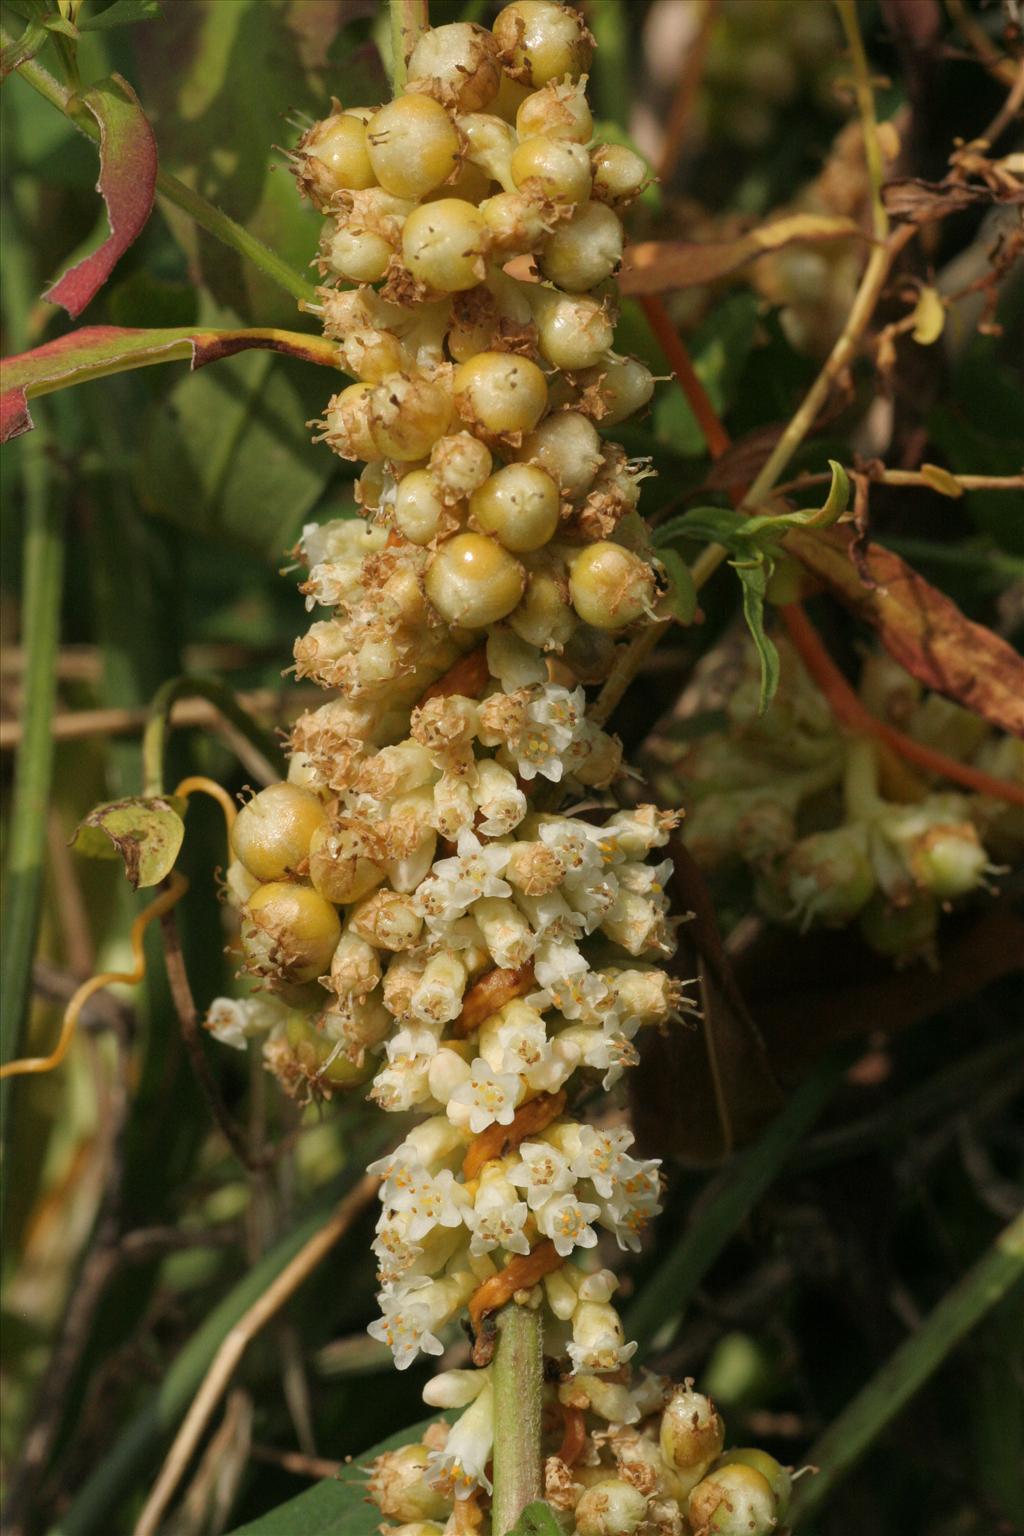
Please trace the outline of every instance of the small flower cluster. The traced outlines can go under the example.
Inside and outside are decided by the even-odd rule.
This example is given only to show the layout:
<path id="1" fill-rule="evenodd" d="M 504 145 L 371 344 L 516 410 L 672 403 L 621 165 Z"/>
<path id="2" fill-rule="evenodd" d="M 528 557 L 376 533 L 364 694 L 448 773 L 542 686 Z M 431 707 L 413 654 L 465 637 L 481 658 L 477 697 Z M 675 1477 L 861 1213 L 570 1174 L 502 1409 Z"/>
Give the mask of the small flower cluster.
<path id="1" fill-rule="evenodd" d="M 724 1424 L 713 1403 L 688 1381 L 678 1385 L 646 1373 L 633 1386 L 579 1369 L 571 1377 L 549 1390 L 546 1411 L 545 1497 L 578 1536 L 632 1536 L 639 1530 L 654 1536 L 765 1536 L 783 1526 L 790 1498 L 791 1472 L 758 1448 L 737 1448 L 723 1454 Z M 452 1370 L 435 1377 L 424 1396 L 435 1407 L 464 1410 L 453 1427 L 441 1420 L 431 1426 L 422 1442 L 382 1455 L 372 1466 L 368 1492 L 383 1514 L 399 1525 L 381 1527 L 388 1536 L 459 1536 L 467 1527 L 458 1501 L 467 1489 L 488 1488 L 487 1471 L 493 1448 L 492 1388 L 489 1369 L 473 1371 Z"/>
<path id="2" fill-rule="evenodd" d="M 931 953 L 941 908 L 986 886 L 1004 861 L 1019 860 L 1024 846 L 1024 820 L 1019 809 L 980 794 L 936 790 L 914 772 L 886 781 L 887 768 L 872 741 L 845 737 L 792 647 L 781 641 L 782 685 L 767 717 L 757 716 L 757 658 L 748 650 L 745 675 L 723 704 L 730 723 L 725 731 L 701 738 L 675 766 L 689 810 L 684 837 L 696 860 L 709 872 L 743 861 L 753 876 L 756 902 L 768 918 L 805 929 L 815 925 L 839 927 L 856 921 L 870 946 L 901 961 Z M 883 652 L 864 659 L 859 694 L 871 712 L 929 747 L 1011 782 L 1024 778 L 1024 743 L 997 735 L 978 718 L 936 694 L 929 694 Z"/>

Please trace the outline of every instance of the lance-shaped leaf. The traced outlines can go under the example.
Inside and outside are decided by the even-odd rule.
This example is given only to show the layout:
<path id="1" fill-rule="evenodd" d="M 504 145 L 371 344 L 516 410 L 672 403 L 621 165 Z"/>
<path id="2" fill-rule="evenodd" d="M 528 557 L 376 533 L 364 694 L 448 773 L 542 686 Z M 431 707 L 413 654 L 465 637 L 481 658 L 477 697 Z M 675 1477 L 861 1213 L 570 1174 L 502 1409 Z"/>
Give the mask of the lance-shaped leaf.
<path id="1" fill-rule="evenodd" d="M 0 367 L 0 443 L 31 429 L 33 424 L 28 404 L 30 398 L 121 371 L 186 358 L 194 369 L 250 348 L 267 348 L 336 369 L 338 356 L 334 344 L 318 336 L 270 328 L 228 329 L 184 327 L 147 329 L 89 325 L 27 352 L 4 359 Z"/>
<path id="2" fill-rule="evenodd" d="M 119 259 L 140 234 L 149 217 L 153 205 L 158 165 L 156 143 L 151 127 L 132 88 L 117 74 L 88 89 L 78 99 L 98 124 L 100 139 L 100 173 L 97 187 L 106 205 L 111 232 L 99 248 L 66 272 L 44 295 L 50 302 L 62 305 L 74 319 L 82 312 L 107 279 Z"/>
<path id="3" fill-rule="evenodd" d="M 864 237 L 864 231 L 852 220 L 843 216 L 802 213 L 773 220 L 732 240 L 715 242 L 654 241 L 636 243 L 628 247 L 619 279 L 621 291 L 627 295 L 656 294 L 710 283 L 763 255 L 795 243 L 817 243 Z"/>
<path id="4" fill-rule="evenodd" d="M 86 857 L 123 860 L 127 877 L 134 890 L 156 885 L 173 870 L 183 840 L 184 825 L 181 815 L 170 800 L 162 798 L 137 798 L 133 797 L 98 806 L 78 826 L 71 846 Z"/>
<path id="5" fill-rule="evenodd" d="M 988 628 L 971 622 L 947 596 L 938 590 L 894 552 L 870 542 L 861 558 L 873 586 L 865 587 L 850 558 L 851 533 L 845 529 L 790 529 L 784 546 L 838 598 L 876 631 L 887 652 L 920 682 L 958 702 L 994 726 L 1024 737 L 1024 659 Z"/>

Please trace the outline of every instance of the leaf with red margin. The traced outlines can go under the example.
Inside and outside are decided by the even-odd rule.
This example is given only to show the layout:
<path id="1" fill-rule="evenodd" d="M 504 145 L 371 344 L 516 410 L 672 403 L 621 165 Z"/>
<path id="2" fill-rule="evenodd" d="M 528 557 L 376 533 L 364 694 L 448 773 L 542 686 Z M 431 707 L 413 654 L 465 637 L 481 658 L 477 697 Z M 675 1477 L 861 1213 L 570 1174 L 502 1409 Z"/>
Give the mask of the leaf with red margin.
<path id="1" fill-rule="evenodd" d="M 851 559 L 852 532 L 845 527 L 826 530 L 793 530 L 785 536 L 784 547 L 852 611 L 875 630 L 889 654 L 920 682 L 952 699 L 995 726 L 1017 736 L 1024 736 L 1024 659 L 992 631 L 969 620 L 953 602 L 892 551 L 870 542 L 860 558 L 872 586 L 865 586 Z"/>
<path id="2" fill-rule="evenodd" d="M 97 187 L 105 202 L 111 231 L 104 243 L 61 276 L 43 295 L 50 302 L 62 305 L 73 319 L 79 316 L 108 278 L 117 262 L 146 226 L 154 201 L 158 164 L 156 141 L 148 121 L 131 86 L 118 74 L 89 88 L 77 100 L 95 118 L 100 134 L 100 172 Z"/>
<path id="3" fill-rule="evenodd" d="M 4 359 L 0 365 L 0 443 L 33 429 L 28 403 L 30 398 L 122 371 L 180 359 L 190 359 L 192 370 L 250 348 L 272 349 L 323 366 L 338 368 L 338 353 L 334 344 L 316 335 L 266 328 L 231 330 L 193 327 L 148 329 L 88 325 L 30 351 Z"/>

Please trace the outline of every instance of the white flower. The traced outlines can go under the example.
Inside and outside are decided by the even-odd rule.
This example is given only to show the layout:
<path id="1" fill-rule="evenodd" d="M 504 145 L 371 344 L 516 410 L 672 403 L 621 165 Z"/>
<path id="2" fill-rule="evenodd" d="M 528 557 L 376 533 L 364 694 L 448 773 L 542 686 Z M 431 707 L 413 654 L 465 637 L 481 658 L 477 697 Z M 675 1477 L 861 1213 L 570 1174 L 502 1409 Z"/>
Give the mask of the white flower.
<path id="1" fill-rule="evenodd" d="M 560 855 L 569 878 L 584 878 L 601 874 L 612 856 L 603 843 L 601 830 L 579 819 L 568 817 L 555 817 L 541 824 L 539 831 L 540 840 Z"/>
<path id="2" fill-rule="evenodd" d="M 446 1111 L 453 1124 L 467 1128 L 477 1135 L 493 1123 L 504 1125 L 510 1124 L 514 1116 L 516 1104 L 521 1094 L 520 1080 L 515 1074 L 495 1071 L 483 1058 L 478 1057 L 473 1062 L 468 1079 L 455 1087 L 447 1101 Z"/>
<path id="3" fill-rule="evenodd" d="M 415 1219 L 411 1212 L 404 1211 L 380 1217 L 372 1247 L 377 1258 L 379 1282 L 386 1290 L 415 1275 L 432 1276 L 441 1270 L 464 1239 L 461 1229 L 440 1227 L 433 1228 L 423 1242 L 413 1242 L 409 1237 L 409 1230 Z"/>
<path id="4" fill-rule="evenodd" d="M 434 1176 L 423 1170 L 389 1195 L 389 1208 L 396 1212 L 406 1212 L 409 1216 L 408 1236 L 413 1242 L 422 1239 L 434 1226 L 455 1227 L 462 1223 L 462 1212 L 469 1202 L 468 1194 L 449 1169 L 443 1169 Z"/>
<path id="5" fill-rule="evenodd" d="M 613 1233 L 620 1247 L 640 1251 L 640 1235 L 652 1217 L 661 1211 L 659 1164 L 658 1160 L 638 1160 L 624 1155 L 620 1160 L 612 1182 L 612 1190 L 600 1218 L 601 1224 Z"/>
<path id="6" fill-rule="evenodd" d="M 635 1066 L 639 1060 L 639 1052 L 624 1033 L 616 1029 L 606 1031 L 593 1027 L 574 1026 L 562 1032 L 559 1038 L 576 1044 L 581 1052 L 582 1063 L 605 1074 L 602 1081 L 605 1092 L 620 1079 L 626 1069 Z"/>
<path id="7" fill-rule="evenodd" d="M 577 1371 L 613 1372 L 628 1361 L 637 1350 L 636 1341 L 625 1345 L 622 1325 L 615 1308 L 606 1302 L 581 1301 L 572 1317 L 573 1339 L 568 1345 L 568 1352 Z"/>
<path id="8" fill-rule="evenodd" d="M 484 1024 L 480 1032 L 479 1047 L 481 1055 L 497 1071 L 518 1074 L 527 1087 L 535 1092 L 553 1092 L 565 1082 L 579 1059 L 579 1050 L 573 1045 L 549 1039 L 542 1016 L 520 998 L 505 1007 Z"/>
<path id="9" fill-rule="evenodd" d="M 570 977 L 586 973 L 589 964 L 571 939 L 546 937 L 538 943 L 534 956 L 534 970 L 537 979 L 544 988 L 563 983 Z"/>
<path id="10" fill-rule="evenodd" d="M 558 1149 L 545 1141 L 535 1142 L 524 1141 L 519 1147 L 520 1161 L 509 1170 L 508 1177 L 513 1184 L 524 1189 L 530 1210 L 536 1210 L 554 1196 L 573 1190 L 575 1179 L 567 1160 Z"/>
<path id="11" fill-rule="evenodd" d="M 553 782 L 560 782 L 564 772 L 563 756 L 582 726 L 585 697 L 582 686 L 570 691 L 558 685 L 544 684 L 520 690 L 525 702 L 522 727 L 518 735 L 508 742 L 508 750 L 522 779 L 529 781 L 539 774 Z"/>
<path id="12" fill-rule="evenodd" d="M 429 1066 L 438 1049 L 437 1035 L 425 1027 L 412 1027 L 400 1028 L 387 1043 L 388 1064 L 376 1073 L 369 1098 L 387 1112 L 400 1112 L 408 1110 L 429 1097 Z"/>
<path id="13" fill-rule="evenodd" d="M 572 1191 L 553 1196 L 537 1210 L 536 1217 L 539 1230 L 553 1240 L 557 1252 L 563 1257 L 568 1257 L 576 1247 L 590 1248 L 597 1244 L 597 1235 L 590 1222 L 600 1215 L 600 1206 L 578 1200 Z"/>
<path id="14" fill-rule="evenodd" d="M 617 1020 L 618 999 L 603 974 L 587 970 L 575 972 L 548 984 L 543 991 L 528 996 L 526 1001 L 543 1013 L 551 1008 L 557 1009 L 564 1017 L 592 1027 L 613 1027 Z"/>
<path id="15" fill-rule="evenodd" d="M 526 1202 L 516 1198 L 517 1191 L 501 1172 L 482 1178 L 472 1209 L 466 1211 L 466 1222 L 473 1234 L 469 1252 L 474 1256 L 486 1253 L 498 1247 L 524 1255 L 530 1252 L 530 1244 L 523 1230 L 528 1214 Z"/>
<path id="16" fill-rule="evenodd" d="M 266 1034 L 283 1022 L 286 1012 L 284 1005 L 268 994 L 239 999 L 218 996 L 210 1005 L 203 1025 L 217 1041 L 237 1050 L 244 1050 L 249 1039 Z"/>
<path id="17" fill-rule="evenodd" d="M 576 1176 L 590 1180 L 598 1194 L 605 1199 L 611 1198 L 618 1185 L 619 1169 L 635 1160 L 626 1156 L 634 1141 L 633 1133 L 623 1126 L 602 1131 L 590 1125 L 580 1125 L 578 1132 L 578 1149 L 571 1158 L 570 1165 Z"/>
<path id="18" fill-rule="evenodd" d="M 443 1327 L 469 1294 L 467 1288 L 450 1280 L 435 1281 L 426 1276 L 417 1276 L 391 1289 L 383 1290 L 379 1297 L 383 1316 L 369 1325 L 368 1334 L 391 1347 L 397 1369 L 404 1370 L 414 1361 L 419 1352 L 440 1356 L 444 1348 L 435 1331 Z"/>
<path id="19" fill-rule="evenodd" d="M 436 929 L 462 916 L 473 903 L 482 897 L 511 896 L 511 887 L 500 877 L 508 860 L 509 850 L 506 845 L 492 843 L 484 845 L 471 829 L 463 826 L 458 835 L 457 856 L 438 861 L 433 867 L 431 874 L 421 885 L 416 894 L 417 903 L 429 926 Z"/>
<path id="20" fill-rule="evenodd" d="M 449 1498 L 466 1499 L 479 1485 L 491 1492 L 491 1484 L 486 1474 L 486 1466 L 492 1455 L 494 1439 L 493 1387 L 488 1380 L 481 1391 L 449 1433 L 444 1450 L 430 1452 L 429 1461 L 431 1485 Z"/>

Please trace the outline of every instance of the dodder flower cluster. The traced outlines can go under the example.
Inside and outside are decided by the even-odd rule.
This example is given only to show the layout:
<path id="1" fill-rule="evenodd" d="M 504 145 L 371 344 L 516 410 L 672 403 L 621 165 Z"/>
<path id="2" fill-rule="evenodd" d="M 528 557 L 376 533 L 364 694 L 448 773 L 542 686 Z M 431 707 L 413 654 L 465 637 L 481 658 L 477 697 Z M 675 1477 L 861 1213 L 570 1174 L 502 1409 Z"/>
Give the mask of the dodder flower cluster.
<path id="1" fill-rule="evenodd" d="M 664 863 L 650 862 L 676 819 L 649 806 L 590 818 L 549 812 L 538 788 L 579 795 L 608 788 L 622 769 L 619 742 L 588 721 L 583 685 L 608 673 L 617 633 L 654 617 L 659 577 L 635 509 L 644 468 L 598 434 L 648 401 L 653 381 L 646 367 L 612 351 L 621 209 L 641 190 L 645 167 L 628 149 L 594 144 L 584 85 L 592 41 L 576 12 L 541 0 L 516 0 L 488 30 L 460 22 L 427 32 L 411 55 L 406 93 L 377 110 L 336 110 L 305 135 L 295 161 L 300 183 L 326 218 L 321 248 L 323 324 L 355 381 L 328 402 L 320 435 L 337 454 L 365 462 L 356 490 L 366 518 L 306 528 L 300 547 L 308 606 L 329 610 L 295 645 L 296 670 L 333 693 L 294 727 L 289 781 L 260 792 L 237 816 L 228 886 L 240 904 L 245 968 L 263 984 L 253 1000 L 216 1003 L 207 1023 L 229 1043 L 262 1032 L 266 1060 L 289 1091 L 301 1095 L 372 1078 L 369 1096 L 383 1111 L 419 1111 L 425 1118 L 380 1162 L 382 1211 L 375 1239 L 382 1315 L 369 1331 L 392 1348 L 398 1368 L 442 1349 L 442 1332 L 467 1307 L 477 1335 L 475 1362 L 487 1365 L 487 1314 L 510 1300 L 547 1308 L 546 1347 L 585 1380 L 620 1371 L 633 1352 L 612 1302 L 616 1278 L 571 1262 L 605 1232 L 630 1249 L 659 1205 L 658 1164 L 634 1157 L 628 1129 L 584 1124 L 565 1112 L 570 1081 L 579 1073 L 608 1089 L 635 1060 L 637 1031 L 672 1020 L 684 999 L 660 965 L 674 949 Z M 398 1453 L 401 1498 L 381 1506 L 413 1522 L 486 1484 L 492 1417 L 486 1368 L 463 1375 L 453 1405 L 471 1404 L 445 1446 Z M 514 257 L 533 257 L 540 281 L 519 281 L 504 270 Z M 621 1387 L 620 1426 L 640 1415 Z"/>
<path id="2" fill-rule="evenodd" d="M 633 1386 L 582 1371 L 556 1388 L 545 1432 L 544 1493 L 580 1536 L 684 1536 L 761 1536 L 782 1526 L 789 1506 L 791 1473 L 759 1448 L 737 1448 L 723 1454 L 724 1424 L 713 1403 L 688 1382 L 678 1385 L 647 1373 Z M 458 1531 L 457 1491 L 468 1477 L 484 1478 L 493 1443 L 490 1370 L 444 1372 L 432 1380 L 424 1396 L 437 1407 L 466 1407 L 454 1428 L 440 1422 L 429 1429 L 424 1442 L 379 1457 L 373 1469 L 368 1491 L 383 1513 L 400 1523 L 388 1536 L 443 1536 L 443 1521 L 451 1532 Z M 439 1481 L 432 1469 L 437 1465 L 459 1470 L 447 1484 Z"/>
<path id="3" fill-rule="evenodd" d="M 728 729 L 700 739 L 675 766 L 688 813 L 683 836 L 698 862 L 709 872 L 744 863 L 752 875 L 756 903 L 771 920 L 804 928 L 857 925 L 871 947 L 902 962 L 932 953 L 941 908 L 986 886 L 1004 862 L 1018 862 L 1024 845 L 1024 818 L 1017 808 L 984 795 L 933 788 L 914 770 L 888 785 L 874 743 L 846 736 L 795 652 L 783 640 L 781 685 L 768 715 L 758 716 L 758 661 L 752 646 L 747 647 L 745 673 L 724 702 Z M 859 694 L 872 713 L 935 750 L 1013 783 L 1024 773 L 1024 748 L 1019 740 L 998 735 L 976 716 L 936 694 L 928 694 L 895 662 L 881 652 L 864 659 Z"/>

